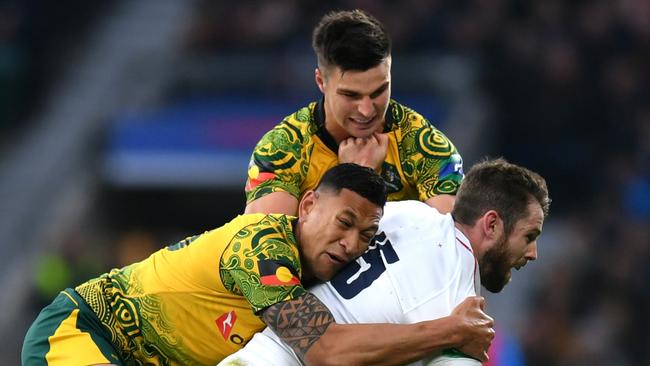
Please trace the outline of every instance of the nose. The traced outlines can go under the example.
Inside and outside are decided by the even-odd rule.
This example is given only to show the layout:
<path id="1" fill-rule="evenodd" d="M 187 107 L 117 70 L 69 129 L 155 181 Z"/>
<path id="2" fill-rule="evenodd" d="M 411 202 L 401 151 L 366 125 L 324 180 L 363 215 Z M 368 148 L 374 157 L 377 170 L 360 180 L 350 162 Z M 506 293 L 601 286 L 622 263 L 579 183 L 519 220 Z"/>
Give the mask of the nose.
<path id="1" fill-rule="evenodd" d="M 338 242 L 343 248 L 346 254 L 350 259 L 355 258 L 362 254 L 367 248 L 364 249 L 360 239 L 360 235 L 355 231 L 350 231 L 344 236 L 345 237 Z"/>
<path id="2" fill-rule="evenodd" d="M 369 97 L 368 96 L 364 96 L 359 102 L 358 108 L 358 112 L 365 117 L 369 118 L 373 116 L 374 110 L 373 100 Z"/>
<path id="3" fill-rule="evenodd" d="M 532 261 L 537 259 L 537 244 L 538 243 L 534 242 L 530 244 L 527 252 L 526 253 L 526 257 L 527 259 Z"/>

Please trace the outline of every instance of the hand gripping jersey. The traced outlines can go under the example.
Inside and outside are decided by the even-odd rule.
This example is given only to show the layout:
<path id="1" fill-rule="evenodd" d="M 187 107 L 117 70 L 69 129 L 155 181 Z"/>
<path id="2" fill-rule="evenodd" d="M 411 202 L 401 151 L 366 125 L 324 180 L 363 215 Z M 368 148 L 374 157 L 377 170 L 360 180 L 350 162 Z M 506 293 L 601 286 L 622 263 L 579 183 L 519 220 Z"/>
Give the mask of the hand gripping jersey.
<path id="1" fill-rule="evenodd" d="M 451 214 L 443 215 L 424 203 L 416 201 L 387 202 L 378 233 L 368 251 L 337 274 L 330 282 L 318 285 L 310 289 L 330 310 L 338 323 L 412 323 L 448 316 L 455 307 L 467 297 L 479 294 L 480 281 L 477 263 L 468 240 L 455 226 Z M 256 334 L 244 349 L 226 358 L 220 365 L 300 365 L 300 362 L 289 348 L 281 342 L 268 327 L 263 333 Z M 421 361 L 417 364 L 438 365 L 480 365 L 480 362 L 463 356 L 452 350 L 440 357 Z"/>
<path id="2" fill-rule="evenodd" d="M 273 192 L 284 191 L 299 199 L 305 191 L 315 188 L 326 171 L 330 168 L 338 164 L 338 145 L 324 127 L 325 115 L 322 100 L 310 104 L 284 119 L 281 123 L 264 135 L 257 145 L 252 155 L 248 170 L 248 177 L 245 189 L 248 203 Z M 463 177 L 461 157 L 454 146 L 445 136 L 418 113 L 396 102 L 391 99 L 386 114 L 384 132 L 388 134 L 389 144 L 386 158 L 381 168 L 381 173 L 388 185 L 390 201 L 410 199 L 424 201 L 438 194 L 455 194 Z"/>
<path id="3" fill-rule="evenodd" d="M 301 270 L 298 249 L 293 232 L 294 216 L 253 214 L 239 216 L 222 227 L 187 239 L 158 251 L 145 260 L 111 272 L 77 287 L 76 291 L 81 295 L 102 323 L 121 359 L 128 365 L 214 365 L 226 356 L 238 350 L 257 332 L 261 331 L 265 325 L 258 315 L 261 310 L 275 303 L 292 299 L 307 292 L 300 284 Z"/>

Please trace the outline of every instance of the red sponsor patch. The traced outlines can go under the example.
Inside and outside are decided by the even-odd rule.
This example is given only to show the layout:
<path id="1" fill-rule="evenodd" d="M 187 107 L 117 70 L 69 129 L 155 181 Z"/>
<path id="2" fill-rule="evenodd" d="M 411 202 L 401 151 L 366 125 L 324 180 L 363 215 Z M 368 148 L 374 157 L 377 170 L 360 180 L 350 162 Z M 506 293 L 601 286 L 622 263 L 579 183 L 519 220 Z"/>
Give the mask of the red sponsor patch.
<path id="1" fill-rule="evenodd" d="M 226 340 L 227 340 L 234 325 L 237 318 L 235 310 L 223 314 L 215 320 L 218 329 L 224 338 Z"/>

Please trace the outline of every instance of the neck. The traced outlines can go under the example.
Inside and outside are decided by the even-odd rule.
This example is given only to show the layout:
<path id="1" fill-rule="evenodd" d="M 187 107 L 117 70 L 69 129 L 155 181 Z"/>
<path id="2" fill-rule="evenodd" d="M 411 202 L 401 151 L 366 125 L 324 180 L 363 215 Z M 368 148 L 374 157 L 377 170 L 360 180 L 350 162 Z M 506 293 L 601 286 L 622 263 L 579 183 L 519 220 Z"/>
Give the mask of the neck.
<path id="1" fill-rule="evenodd" d="M 333 138 L 337 145 L 341 143 L 344 140 L 352 136 L 334 120 L 334 115 L 331 111 L 328 102 L 326 98 L 324 98 L 324 127 L 328 134 Z M 384 116 L 384 121 L 379 127 L 378 125 L 379 132 L 382 132 L 385 124 L 385 114 Z"/>
<path id="2" fill-rule="evenodd" d="M 476 230 L 475 226 L 470 226 L 462 224 L 454 220 L 455 227 L 469 240 L 469 244 L 472 248 L 474 256 L 478 261 L 479 257 L 479 253 L 480 253 L 478 244 L 480 241 L 477 230 Z"/>
<path id="3" fill-rule="evenodd" d="M 351 137 L 348 133 L 335 122 L 328 118 L 329 113 L 326 112 L 325 123 L 325 130 L 330 134 L 337 144 L 340 144 L 344 140 Z"/>
<path id="4" fill-rule="evenodd" d="M 302 248 L 301 231 L 302 223 L 299 217 L 296 221 L 293 229 L 296 240 L 298 244 L 300 255 L 300 259 L 302 268 L 301 282 L 305 288 L 307 284 L 313 282 L 314 277 L 311 269 L 306 266 L 306 262 L 302 255 Z"/>

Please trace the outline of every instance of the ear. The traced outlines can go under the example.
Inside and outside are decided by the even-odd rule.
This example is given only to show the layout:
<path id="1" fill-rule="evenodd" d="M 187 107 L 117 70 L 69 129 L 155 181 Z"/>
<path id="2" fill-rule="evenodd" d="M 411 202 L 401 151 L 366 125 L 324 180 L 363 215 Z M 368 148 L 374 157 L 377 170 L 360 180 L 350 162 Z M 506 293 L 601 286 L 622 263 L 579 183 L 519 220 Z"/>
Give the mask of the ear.
<path id="1" fill-rule="evenodd" d="M 325 78 L 323 74 L 319 68 L 316 68 L 315 71 L 315 80 L 318 87 L 321 92 L 324 93 L 324 80 Z"/>
<path id="2" fill-rule="evenodd" d="M 303 221 L 306 220 L 307 216 L 314 208 L 319 195 L 317 191 L 309 190 L 303 196 L 299 204 L 298 211 L 298 217 L 303 219 Z"/>
<path id="3" fill-rule="evenodd" d="M 503 230 L 503 222 L 498 213 L 493 210 L 489 210 L 483 215 L 482 220 L 482 229 L 484 234 L 487 238 L 492 239 L 499 238 Z"/>

